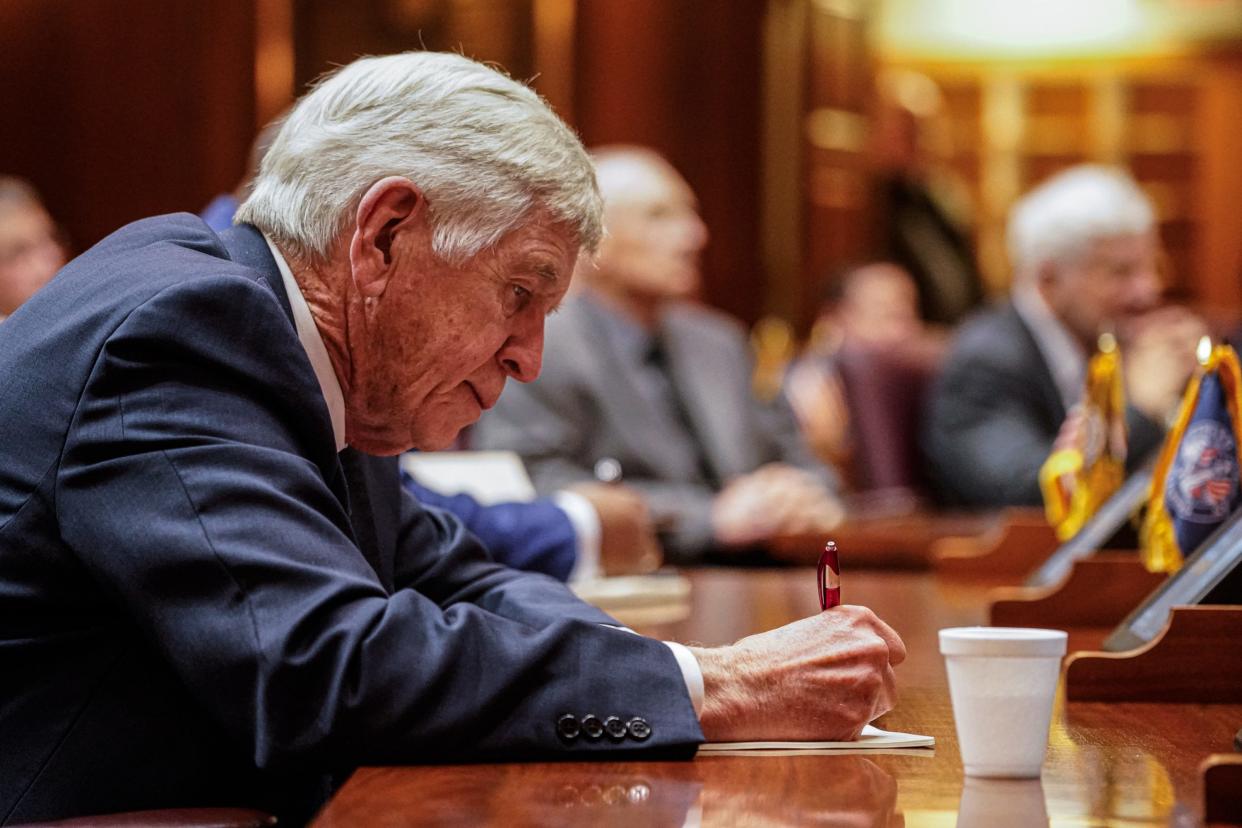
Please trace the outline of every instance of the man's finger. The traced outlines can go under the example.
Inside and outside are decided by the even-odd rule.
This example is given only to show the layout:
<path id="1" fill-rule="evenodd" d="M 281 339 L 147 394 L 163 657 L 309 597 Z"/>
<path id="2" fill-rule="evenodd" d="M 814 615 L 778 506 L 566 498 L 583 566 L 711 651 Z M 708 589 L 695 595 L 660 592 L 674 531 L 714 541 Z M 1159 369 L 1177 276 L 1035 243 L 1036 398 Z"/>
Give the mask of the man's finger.
<path id="1" fill-rule="evenodd" d="M 903 641 L 895 630 L 877 617 L 876 622 L 876 631 L 885 641 L 889 649 L 889 663 L 894 666 L 898 665 L 906 659 L 907 651 Z"/>

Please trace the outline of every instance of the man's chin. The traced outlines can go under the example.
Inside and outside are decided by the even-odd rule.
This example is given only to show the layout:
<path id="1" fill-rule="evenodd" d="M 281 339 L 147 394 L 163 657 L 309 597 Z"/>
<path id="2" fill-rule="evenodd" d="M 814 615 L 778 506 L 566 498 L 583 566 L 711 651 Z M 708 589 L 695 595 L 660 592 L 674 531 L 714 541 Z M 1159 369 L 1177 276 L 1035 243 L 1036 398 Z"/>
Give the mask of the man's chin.
<path id="1" fill-rule="evenodd" d="M 412 448 L 419 451 L 438 451 L 453 448 L 462 430 L 477 421 L 478 417 L 472 417 L 467 421 L 454 426 L 446 426 L 427 434 L 411 434 L 413 444 Z"/>
<path id="2" fill-rule="evenodd" d="M 407 432 L 394 429 L 383 429 L 351 431 L 347 428 L 346 438 L 349 446 L 364 453 L 377 456 L 395 456 L 411 450 L 426 451 L 438 451 L 453 447 L 461 431 L 478 420 L 478 413 L 454 423 L 437 422 L 419 427 L 415 424 Z"/>

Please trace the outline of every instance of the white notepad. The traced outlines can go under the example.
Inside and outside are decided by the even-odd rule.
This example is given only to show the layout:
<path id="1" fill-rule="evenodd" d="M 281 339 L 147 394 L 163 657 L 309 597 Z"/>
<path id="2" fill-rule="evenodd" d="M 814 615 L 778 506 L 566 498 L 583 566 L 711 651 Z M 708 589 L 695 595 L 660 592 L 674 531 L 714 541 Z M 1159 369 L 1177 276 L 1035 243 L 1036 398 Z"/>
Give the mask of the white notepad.
<path id="1" fill-rule="evenodd" d="M 712 753 L 720 755 L 761 752 L 778 751 L 782 753 L 807 751 L 826 752 L 839 752 L 917 748 L 934 748 L 935 742 L 933 737 L 907 733 L 886 731 L 867 724 L 856 741 L 771 741 L 749 742 L 717 742 L 701 744 L 699 754 Z"/>

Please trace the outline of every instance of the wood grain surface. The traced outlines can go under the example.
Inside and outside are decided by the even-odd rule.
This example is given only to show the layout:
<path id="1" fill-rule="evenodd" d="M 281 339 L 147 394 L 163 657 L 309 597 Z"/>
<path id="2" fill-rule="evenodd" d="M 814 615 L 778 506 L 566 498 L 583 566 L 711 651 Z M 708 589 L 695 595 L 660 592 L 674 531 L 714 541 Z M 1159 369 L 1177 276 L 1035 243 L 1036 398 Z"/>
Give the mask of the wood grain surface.
<path id="1" fill-rule="evenodd" d="M 359 769 L 317 818 L 316 826 L 462 825 L 551 826 L 561 825 L 948 826 L 982 826 L 1199 825 L 1203 811 L 1202 763 L 1212 754 L 1231 752 L 1234 732 L 1242 725 L 1242 704 L 1066 703 L 1059 693 L 1042 780 L 968 780 L 963 776 L 937 634 L 939 628 L 984 622 L 988 586 L 947 580 L 926 572 L 853 573 L 843 560 L 843 601 L 871 606 L 903 636 L 911 655 L 897 671 L 902 694 L 898 708 L 878 723 L 883 727 L 935 736 L 936 750 L 913 754 L 751 757 L 702 757 L 691 762 L 548 763 L 375 768 Z M 816 611 L 815 576 L 809 569 L 773 571 L 691 570 L 693 612 L 683 621 L 641 631 L 684 642 L 720 645 Z"/>

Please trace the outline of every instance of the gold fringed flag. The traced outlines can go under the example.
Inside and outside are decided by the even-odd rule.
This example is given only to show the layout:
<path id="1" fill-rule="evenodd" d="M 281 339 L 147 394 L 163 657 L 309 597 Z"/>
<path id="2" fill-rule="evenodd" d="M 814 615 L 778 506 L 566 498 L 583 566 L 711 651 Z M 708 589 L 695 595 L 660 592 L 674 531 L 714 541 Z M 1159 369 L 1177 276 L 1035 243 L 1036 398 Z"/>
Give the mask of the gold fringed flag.
<path id="1" fill-rule="evenodd" d="M 1188 386 L 1174 424 L 1166 438 L 1154 470 L 1146 516 L 1139 537 L 1144 565 L 1153 572 L 1171 572 L 1179 569 L 1185 556 L 1193 552 L 1237 507 L 1242 496 L 1239 486 L 1240 455 L 1238 437 L 1242 432 L 1240 417 L 1242 385 L 1237 354 L 1228 344 L 1211 348 L 1205 337 L 1200 349 L 1201 367 Z"/>
<path id="2" fill-rule="evenodd" d="M 1123 482 L 1127 447 L 1124 398 L 1119 354 L 1113 336 L 1106 334 L 1101 336 L 1099 350 L 1088 363 L 1086 387 L 1079 417 L 1083 420 L 1072 445 L 1056 448 L 1041 467 L 1039 477 L 1047 518 L 1060 540 L 1072 538 Z"/>

